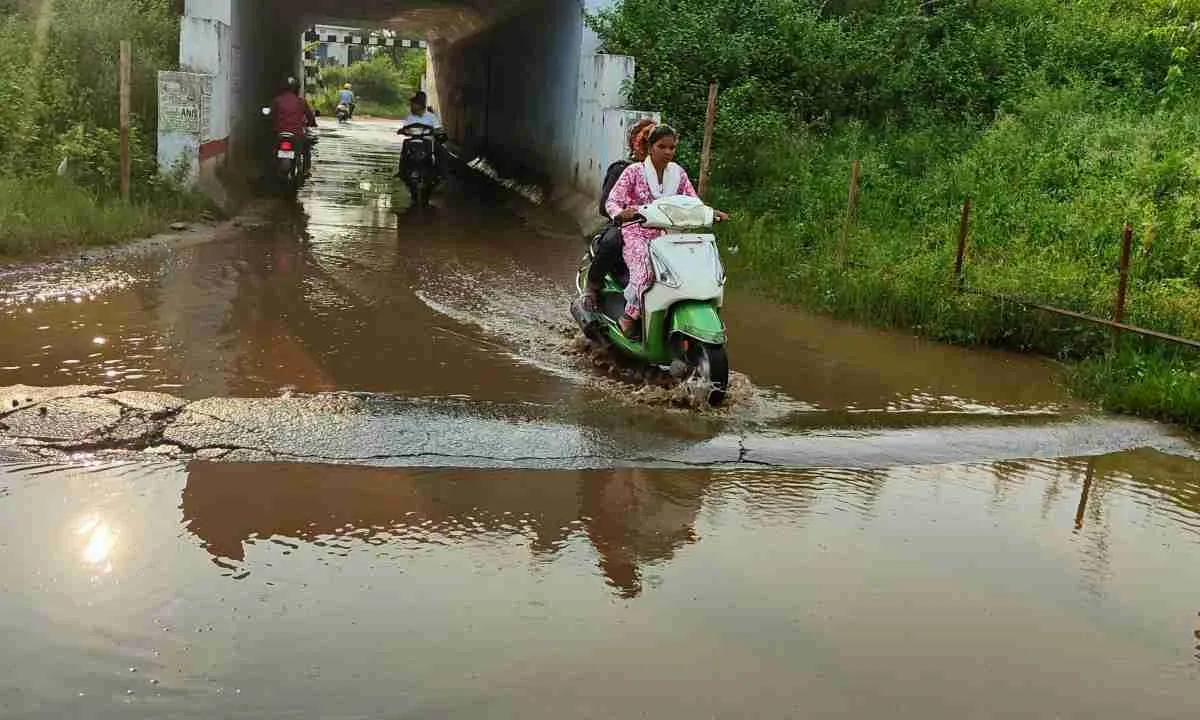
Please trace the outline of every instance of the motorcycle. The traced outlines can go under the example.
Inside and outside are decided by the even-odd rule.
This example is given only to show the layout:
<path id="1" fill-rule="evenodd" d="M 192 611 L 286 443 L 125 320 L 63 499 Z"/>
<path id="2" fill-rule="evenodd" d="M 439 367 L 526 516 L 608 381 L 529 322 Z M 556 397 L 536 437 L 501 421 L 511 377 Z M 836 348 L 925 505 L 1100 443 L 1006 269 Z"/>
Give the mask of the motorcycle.
<path id="1" fill-rule="evenodd" d="M 339 103 L 335 110 L 335 114 L 339 124 L 346 124 L 350 118 L 350 107 L 345 103 Z"/>
<path id="2" fill-rule="evenodd" d="M 291 192 L 297 192 L 311 168 L 311 150 L 317 141 L 316 135 L 311 133 L 309 128 L 305 128 L 303 138 L 289 132 L 276 133 L 276 138 L 272 146 L 272 165 L 274 169 L 274 176 L 280 186 Z M 269 117 L 272 111 L 270 107 L 263 107 L 261 111 L 264 117 Z"/>
<path id="3" fill-rule="evenodd" d="M 412 198 L 413 206 L 424 207 L 428 205 L 430 194 L 440 180 L 440 168 L 437 156 L 437 144 L 444 140 L 444 132 L 424 124 L 412 123 L 398 130 L 396 134 L 405 136 L 401 149 L 401 158 L 399 168 L 399 176 L 405 184 Z"/>
<path id="4" fill-rule="evenodd" d="M 595 341 L 606 340 L 624 355 L 667 368 L 675 378 L 704 386 L 708 403 L 717 407 L 725 398 L 730 377 L 726 346 L 727 332 L 720 315 L 726 278 L 714 234 L 693 232 L 713 227 L 715 211 L 698 199 L 685 196 L 664 197 L 640 208 L 635 223 L 667 232 L 650 243 L 649 254 L 654 281 L 644 295 L 640 338 L 626 337 L 618 323 L 626 308 L 624 293 L 629 273 L 623 262 L 607 275 L 594 312 L 584 305 L 589 269 L 597 251 L 598 235 L 593 238 L 579 268 L 576 281 L 579 297 L 571 303 L 571 314 L 588 338 Z"/>

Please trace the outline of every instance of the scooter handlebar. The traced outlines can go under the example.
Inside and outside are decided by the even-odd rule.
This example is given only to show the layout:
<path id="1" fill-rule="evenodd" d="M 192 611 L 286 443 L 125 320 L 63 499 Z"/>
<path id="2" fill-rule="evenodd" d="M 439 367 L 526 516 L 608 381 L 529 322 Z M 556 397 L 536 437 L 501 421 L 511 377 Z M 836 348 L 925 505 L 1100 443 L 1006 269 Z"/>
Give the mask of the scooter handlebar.
<path id="1" fill-rule="evenodd" d="M 421 123 L 411 123 L 400 128 L 396 132 L 397 135 L 410 135 L 405 131 L 411 128 L 418 128 L 428 131 L 421 134 L 432 135 L 444 134 L 444 132 L 438 128 Z"/>

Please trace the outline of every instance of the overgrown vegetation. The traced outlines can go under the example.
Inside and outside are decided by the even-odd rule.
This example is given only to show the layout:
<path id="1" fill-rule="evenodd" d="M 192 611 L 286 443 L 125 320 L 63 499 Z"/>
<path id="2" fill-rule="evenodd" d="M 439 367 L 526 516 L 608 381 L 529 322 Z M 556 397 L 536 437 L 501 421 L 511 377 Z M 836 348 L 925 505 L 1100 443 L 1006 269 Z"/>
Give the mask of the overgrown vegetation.
<path id="1" fill-rule="evenodd" d="M 391 55 L 381 52 L 363 61 L 344 66 L 324 66 L 320 72 L 321 93 L 315 98 L 314 105 L 323 113 L 332 115 L 337 105 L 339 91 L 346 82 L 350 83 L 355 94 L 358 114 L 381 117 L 403 117 L 409 114 L 409 97 L 420 88 L 426 65 L 426 55 L 424 51 L 412 50 L 397 50 L 399 62 Z"/>
<path id="2" fill-rule="evenodd" d="M 153 232 L 179 216 L 196 212 L 197 201 L 179 190 L 175 182 L 158 174 L 154 153 L 157 70 L 174 66 L 178 53 L 178 23 L 171 0 L 0 0 L 0 60 L 6 69 L 0 83 L 0 183 L 0 255 L 22 255 L 73 246 L 110 243 Z M 120 40 L 130 40 L 133 46 L 131 172 L 132 205 L 119 202 L 118 61 Z"/>
<path id="3" fill-rule="evenodd" d="M 1109 332 L 976 294 L 956 294 L 951 278 L 960 206 L 968 194 L 976 203 L 966 270 L 969 287 L 1107 317 L 1111 314 L 1122 223 L 1133 223 L 1137 239 L 1127 320 L 1163 331 L 1200 339 L 1200 63 L 1195 59 L 1200 2 L 1164 0 L 939 0 L 677 0 L 671 3 L 625 0 L 592 21 L 609 51 L 636 55 L 640 66 L 631 94 L 636 105 L 660 109 L 683 131 L 682 161 L 695 169 L 708 81 L 722 84 L 714 154 L 714 201 L 733 211 L 737 220 L 722 233 L 730 265 L 746 279 L 784 298 L 839 315 L 911 328 L 938 339 L 1035 350 L 1080 363 L 1069 375 L 1077 388 L 1113 408 L 1200 424 L 1200 366 L 1193 352 L 1131 340 L 1112 358 Z M 862 162 L 861 203 L 845 244 L 841 244 L 850 164 Z"/>

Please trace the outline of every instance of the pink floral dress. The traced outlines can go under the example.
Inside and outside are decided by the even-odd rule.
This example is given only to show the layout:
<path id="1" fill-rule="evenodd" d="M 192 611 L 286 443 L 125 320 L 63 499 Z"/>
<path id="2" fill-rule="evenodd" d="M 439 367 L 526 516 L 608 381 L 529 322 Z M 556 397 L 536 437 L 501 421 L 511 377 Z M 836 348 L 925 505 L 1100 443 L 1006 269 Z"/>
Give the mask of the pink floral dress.
<path id="1" fill-rule="evenodd" d="M 664 234 L 663 230 L 646 228 L 636 224 L 623 225 L 623 256 L 630 273 L 629 282 L 625 292 L 626 304 L 625 314 L 634 319 L 640 318 L 643 295 L 653 281 L 649 256 L 649 247 L 652 240 Z M 649 204 L 655 199 L 645 176 L 642 163 L 634 162 L 626 168 L 610 192 L 606 206 L 610 217 L 614 217 L 624 209 Z M 693 197 L 698 197 L 686 172 L 681 170 L 681 177 L 677 194 Z"/>

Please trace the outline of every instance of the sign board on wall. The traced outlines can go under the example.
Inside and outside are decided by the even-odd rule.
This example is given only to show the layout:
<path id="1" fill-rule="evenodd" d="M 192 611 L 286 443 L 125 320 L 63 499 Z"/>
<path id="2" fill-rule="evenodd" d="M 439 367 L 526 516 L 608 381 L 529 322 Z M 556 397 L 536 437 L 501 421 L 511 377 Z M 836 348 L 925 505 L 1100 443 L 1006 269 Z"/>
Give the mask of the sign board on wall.
<path id="1" fill-rule="evenodd" d="M 207 134 L 209 105 L 212 92 L 213 79 L 212 75 L 178 72 L 163 71 L 158 73 L 158 123 L 160 132 L 167 132 L 203 135 Z"/>

